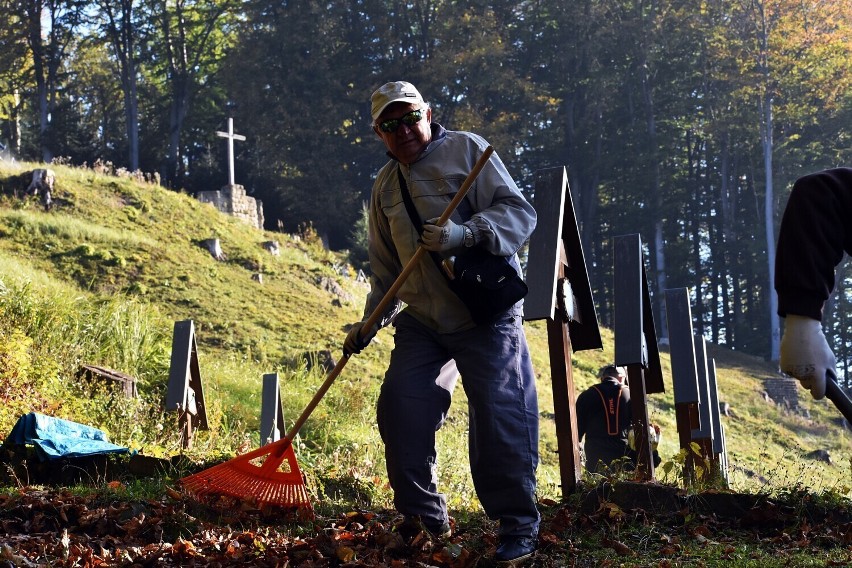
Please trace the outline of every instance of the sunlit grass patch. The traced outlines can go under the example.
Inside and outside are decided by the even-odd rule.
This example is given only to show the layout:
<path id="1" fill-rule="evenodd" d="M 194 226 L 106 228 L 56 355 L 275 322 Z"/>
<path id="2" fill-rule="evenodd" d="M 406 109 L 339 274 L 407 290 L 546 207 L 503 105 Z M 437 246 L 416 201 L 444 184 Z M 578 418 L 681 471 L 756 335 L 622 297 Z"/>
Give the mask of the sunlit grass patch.
<path id="1" fill-rule="evenodd" d="M 36 237 L 48 237 L 76 243 L 84 243 L 113 244 L 125 247 L 156 246 L 156 241 L 150 237 L 128 230 L 119 230 L 94 224 L 90 221 L 59 213 L 50 213 L 41 211 L 0 209 L 0 226 L 6 227 L 6 231 L 14 231 L 24 235 L 26 239 L 32 239 Z"/>

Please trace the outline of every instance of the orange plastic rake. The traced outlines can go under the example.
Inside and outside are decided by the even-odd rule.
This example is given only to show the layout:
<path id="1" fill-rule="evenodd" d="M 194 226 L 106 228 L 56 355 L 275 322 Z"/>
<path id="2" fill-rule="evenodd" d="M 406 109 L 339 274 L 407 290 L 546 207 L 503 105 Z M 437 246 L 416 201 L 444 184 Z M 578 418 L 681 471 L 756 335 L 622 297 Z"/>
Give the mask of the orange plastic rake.
<path id="1" fill-rule="evenodd" d="M 313 508 L 288 435 L 288 437 L 218 465 L 181 479 L 182 486 L 197 496 L 212 495 L 226 495 L 250 501 L 257 506 L 278 505 L 298 509 L 313 518 Z"/>
<path id="2" fill-rule="evenodd" d="M 292 447 L 292 441 L 308 418 L 347 363 L 350 355 L 344 354 L 329 374 L 305 409 L 284 438 L 253 451 L 181 479 L 183 487 L 198 496 L 219 494 L 252 501 L 258 507 L 270 505 L 299 509 L 313 517 L 313 511 L 307 490 Z M 402 285 L 427 250 L 420 246 L 370 315 L 362 329 L 368 330 L 373 328 L 390 305 Z M 444 225 L 463 198 L 493 153 L 493 148 L 488 146 L 438 221 L 438 225 Z"/>

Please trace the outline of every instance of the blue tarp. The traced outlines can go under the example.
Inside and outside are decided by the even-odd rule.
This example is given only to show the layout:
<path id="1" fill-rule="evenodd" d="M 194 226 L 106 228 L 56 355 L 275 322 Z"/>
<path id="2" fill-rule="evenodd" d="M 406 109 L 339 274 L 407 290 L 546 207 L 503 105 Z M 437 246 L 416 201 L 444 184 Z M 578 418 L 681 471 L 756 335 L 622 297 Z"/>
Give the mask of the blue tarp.
<path id="1" fill-rule="evenodd" d="M 103 431 L 89 426 L 32 412 L 21 417 L 13 428 L 6 440 L 7 444 L 23 445 L 33 444 L 40 459 L 45 460 L 88 456 L 115 453 L 127 453 L 130 449 L 110 443 Z"/>

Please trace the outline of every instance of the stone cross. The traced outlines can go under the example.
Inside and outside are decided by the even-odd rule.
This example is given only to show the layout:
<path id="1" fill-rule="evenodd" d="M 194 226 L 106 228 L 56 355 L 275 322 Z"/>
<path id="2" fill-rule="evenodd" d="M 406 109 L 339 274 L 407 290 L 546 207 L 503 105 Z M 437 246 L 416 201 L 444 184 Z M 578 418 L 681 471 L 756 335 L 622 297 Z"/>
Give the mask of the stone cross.
<path id="1" fill-rule="evenodd" d="M 233 130 L 233 119 L 229 117 L 228 120 L 228 132 L 216 131 L 217 136 L 227 138 L 228 140 L 229 179 L 229 185 L 235 185 L 234 172 L 234 146 L 233 144 L 234 140 L 245 141 L 246 137 L 242 135 L 235 134 Z"/>

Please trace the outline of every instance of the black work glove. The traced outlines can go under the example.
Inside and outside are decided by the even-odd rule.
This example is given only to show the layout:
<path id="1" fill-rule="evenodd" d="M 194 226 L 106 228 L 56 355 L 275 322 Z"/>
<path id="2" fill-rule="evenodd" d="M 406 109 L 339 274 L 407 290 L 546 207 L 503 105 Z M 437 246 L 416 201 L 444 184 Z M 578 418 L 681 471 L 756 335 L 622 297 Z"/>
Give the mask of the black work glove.
<path id="1" fill-rule="evenodd" d="M 378 330 L 375 324 L 370 330 L 364 330 L 365 321 L 359 321 L 351 326 L 343 345 L 343 350 L 344 356 L 348 356 L 358 353 L 368 345 L 376 334 Z"/>

